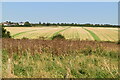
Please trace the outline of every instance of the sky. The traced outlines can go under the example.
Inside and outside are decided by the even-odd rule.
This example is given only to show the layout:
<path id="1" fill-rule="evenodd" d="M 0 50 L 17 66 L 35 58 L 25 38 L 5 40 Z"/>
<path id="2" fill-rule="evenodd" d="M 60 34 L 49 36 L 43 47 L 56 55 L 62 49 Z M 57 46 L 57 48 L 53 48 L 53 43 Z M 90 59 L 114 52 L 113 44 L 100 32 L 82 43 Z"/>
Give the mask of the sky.
<path id="1" fill-rule="evenodd" d="M 119 2 L 120 0 L 0 0 L 3 2 Z"/>
<path id="2" fill-rule="evenodd" d="M 61 23 L 61 22 L 66 23 L 79 23 L 84 24 L 84 23 L 101 24 L 118 24 L 118 3 L 116 2 L 3 2 L 2 5 L 2 21 L 11 21 L 15 22 L 28 21 L 34 23 L 42 22 Z"/>

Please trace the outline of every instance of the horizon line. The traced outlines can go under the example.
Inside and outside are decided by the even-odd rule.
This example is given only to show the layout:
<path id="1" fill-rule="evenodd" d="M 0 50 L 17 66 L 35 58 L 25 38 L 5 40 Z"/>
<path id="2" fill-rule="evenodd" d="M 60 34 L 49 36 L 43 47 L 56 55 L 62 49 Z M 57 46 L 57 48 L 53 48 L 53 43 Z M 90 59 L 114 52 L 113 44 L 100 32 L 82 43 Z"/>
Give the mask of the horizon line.
<path id="1" fill-rule="evenodd" d="M 106 25 L 106 24 L 111 25 L 118 25 L 120 24 L 116 24 L 104 23 L 96 23 L 86 22 L 82 23 L 74 22 L 44 22 L 40 21 L 36 22 L 31 22 L 27 20 L 25 21 L 10 21 L 10 22 L 11 22 L 15 23 L 24 22 L 37 23 L 39 24 L 39 22 L 44 23 L 64 23 L 73 24 L 71 23 L 78 24 L 91 24 L 96 25 L 94 24 Z M 7 22 L 8 21 L 9 22 L 9 21 L 10 20 L 8 20 L 4 21 L 0 22 L 0 23 Z"/>

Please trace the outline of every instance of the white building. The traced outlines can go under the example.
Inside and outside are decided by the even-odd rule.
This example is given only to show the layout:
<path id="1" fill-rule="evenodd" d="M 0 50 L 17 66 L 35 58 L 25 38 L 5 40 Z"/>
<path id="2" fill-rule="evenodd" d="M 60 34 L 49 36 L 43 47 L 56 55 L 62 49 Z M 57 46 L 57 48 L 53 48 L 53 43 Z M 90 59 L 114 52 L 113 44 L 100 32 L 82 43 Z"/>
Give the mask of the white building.
<path id="1" fill-rule="evenodd" d="M 18 24 L 20 25 L 24 25 L 24 22 L 19 22 Z"/>
<path id="2" fill-rule="evenodd" d="M 4 22 L 3 25 L 6 26 L 11 26 L 11 24 L 7 22 Z"/>

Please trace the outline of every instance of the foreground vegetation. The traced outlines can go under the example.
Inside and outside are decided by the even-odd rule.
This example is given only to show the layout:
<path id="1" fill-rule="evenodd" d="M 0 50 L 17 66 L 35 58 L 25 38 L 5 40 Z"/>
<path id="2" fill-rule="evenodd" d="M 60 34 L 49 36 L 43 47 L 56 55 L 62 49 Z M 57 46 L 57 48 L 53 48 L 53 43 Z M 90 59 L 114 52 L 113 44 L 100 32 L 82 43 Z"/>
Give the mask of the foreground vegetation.
<path id="1" fill-rule="evenodd" d="M 106 42 L 88 41 L 81 41 L 77 40 L 73 41 L 69 40 L 57 40 L 59 39 L 54 40 L 50 40 L 30 39 L 3 39 L 3 50 L 2 54 L 3 58 L 2 57 L 3 66 L 2 64 L 3 68 L 2 74 L 3 72 L 3 77 L 8 78 L 8 77 L 25 78 L 117 78 L 119 77 L 118 70 L 118 47 L 119 45 L 115 43 Z"/>

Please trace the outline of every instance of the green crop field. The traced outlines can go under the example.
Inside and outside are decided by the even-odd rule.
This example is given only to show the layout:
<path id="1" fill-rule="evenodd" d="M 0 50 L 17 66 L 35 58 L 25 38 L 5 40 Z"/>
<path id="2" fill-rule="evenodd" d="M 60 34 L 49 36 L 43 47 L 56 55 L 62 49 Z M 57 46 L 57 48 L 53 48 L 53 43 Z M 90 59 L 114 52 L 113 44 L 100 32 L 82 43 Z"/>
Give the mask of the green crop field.
<path id="1" fill-rule="evenodd" d="M 68 27 L 6 27 L 7 30 L 10 31 L 12 37 L 16 39 L 20 39 L 24 37 L 32 39 L 37 39 L 41 37 L 45 37 L 47 39 L 51 39 L 51 37 L 58 34 L 63 34 L 61 35 L 65 36 L 66 39 L 71 39 L 76 40 L 80 39 L 81 40 L 90 40 L 105 41 L 114 41 L 114 42 L 118 41 L 118 28 L 103 28 L 97 27 L 99 28 L 89 27 L 72 27 L 66 26 Z"/>

